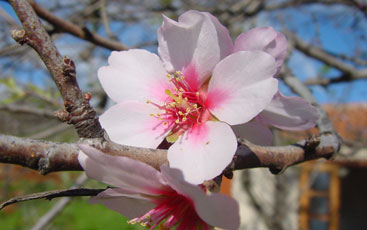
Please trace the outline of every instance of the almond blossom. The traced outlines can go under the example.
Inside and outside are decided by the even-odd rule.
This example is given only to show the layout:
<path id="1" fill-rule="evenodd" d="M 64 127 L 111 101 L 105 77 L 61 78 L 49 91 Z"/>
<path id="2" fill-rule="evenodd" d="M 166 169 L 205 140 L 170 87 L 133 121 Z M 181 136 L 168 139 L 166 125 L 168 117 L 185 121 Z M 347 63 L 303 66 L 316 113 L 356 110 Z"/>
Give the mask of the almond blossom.
<path id="1" fill-rule="evenodd" d="M 277 91 L 278 81 L 273 77 L 278 69 L 276 59 L 268 53 L 261 50 L 249 50 L 233 52 L 233 44 L 226 28 L 211 14 L 194 11 L 188 11 L 179 17 L 178 22 L 163 16 L 163 22 L 158 31 L 159 56 L 144 50 L 135 49 L 112 53 L 108 60 L 108 65 L 99 69 L 98 74 L 99 79 L 108 96 L 117 103 L 100 117 L 100 122 L 112 140 L 121 144 L 139 147 L 157 148 L 164 139 L 174 144 L 168 149 L 168 160 L 171 167 L 180 169 L 188 182 L 198 184 L 215 177 L 230 163 L 237 148 L 236 136 L 230 126 L 246 123 L 250 121 L 266 108 Z"/>
<path id="2" fill-rule="evenodd" d="M 133 224 L 138 223 L 152 230 L 159 225 L 161 229 L 169 229 L 174 228 L 178 230 L 193 230 L 197 229 L 208 230 L 215 226 L 225 229 L 231 229 L 235 230 L 239 228 L 239 207 L 235 200 L 222 194 L 216 194 L 206 195 L 204 187 L 199 186 L 187 183 L 184 179 L 182 173 L 177 169 L 168 168 L 167 164 L 161 166 L 161 172 L 144 163 L 124 157 L 109 155 L 87 145 L 79 145 L 81 150 L 78 157 L 79 162 L 89 177 L 110 185 L 117 186 L 114 188 L 110 188 L 98 194 L 97 196 L 90 199 L 90 203 L 100 203 L 130 219 L 129 223 Z"/>
<path id="3" fill-rule="evenodd" d="M 234 126 L 233 129 L 237 135 L 250 141 L 256 144 L 267 145 L 272 145 L 272 134 L 267 126 L 273 126 L 277 128 L 288 130 L 297 131 L 309 129 L 315 126 L 319 116 L 317 109 L 305 100 L 299 97 L 294 96 L 290 97 L 284 95 L 278 91 L 274 96 L 272 100 L 262 112 L 254 118 L 251 122 L 244 124 Z M 280 71 L 287 53 L 287 41 L 284 35 L 270 27 L 259 27 L 250 30 L 239 35 L 235 42 L 234 48 L 234 52 L 253 50 L 261 50 L 268 53 L 275 58 L 277 67 L 276 75 Z"/>

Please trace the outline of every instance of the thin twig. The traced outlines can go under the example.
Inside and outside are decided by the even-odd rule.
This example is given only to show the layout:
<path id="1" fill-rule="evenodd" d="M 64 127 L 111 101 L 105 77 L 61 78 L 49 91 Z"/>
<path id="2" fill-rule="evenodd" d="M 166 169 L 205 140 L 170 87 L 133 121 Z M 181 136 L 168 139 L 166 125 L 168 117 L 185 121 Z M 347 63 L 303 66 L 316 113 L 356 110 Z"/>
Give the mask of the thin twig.
<path id="1" fill-rule="evenodd" d="M 59 190 L 49 191 L 38 193 L 31 194 L 23 196 L 13 198 L 5 202 L 0 205 L 0 210 L 9 205 L 14 204 L 20 202 L 32 200 L 43 199 L 51 200 L 55 198 L 61 197 L 65 197 L 86 196 L 95 196 L 99 194 L 101 192 L 105 190 L 106 189 L 94 189 L 80 188 L 77 188 L 73 189 L 69 189 Z"/>
<path id="2" fill-rule="evenodd" d="M 45 228 L 64 208 L 69 204 L 72 199 L 71 197 L 63 197 L 45 214 L 41 217 L 31 229 L 32 230 L 41 230 Z M 84 173 L 78 177 L 75 183 L 70 189 L 74 189 L 79 187 L 83 185 L 87 180 L 88 179 L 86 175 Z"/>
<path id="3" fill-rule="evenodd" d="M 82 28 L 64 19 L 60 18 L 56 16 L 51 12 L 42 7 L 33 1 L 29 1 L 35 11 L 36 11 L 37 15 L 51 24 L 56 27 L 57 30 L 65 32 L 73 35 L 79 38 L 93 43 L 99 46 L 112 50 L 127 50 L 128 48 L 123 44 L 117 41 L 105 38 L 97 34 L 90 31 L 86 27 Z"/>
<path id="4" fill-rule="evenodd" d="M 56 118 L 54 113 L 52 111 L 44 109 L 29 107 L 31 106 L 22 105 L 8 104 L 6 105 L 0 105 L 0 110 L 2 110 L 17 113 L 26 113 L 35 115 L 40 116 L 51 118 L 55 119 Z"/>
<path id="5" fill-rule="evenodd" d="M 326 64 L 339 70 L 349 77 L 351 79 L 366 79 L 367 77 L 367 69 L 360 69 L 362 70 L 357 69 L 338 59 L 332 55 L 325 51 L 320 48 L 313 46 L 307 43 L 300 38 L 296 35 L 295 34 L 288 31 L 285 31 L 286 34 L 288 39 L 291 40 L 294 45 L 296 49 L 300 51 L 306 55 L 321 61 Z"/>
<path id="6" fill-rule="evenodd" d="M 34 134 L 29 137 L 29 138 L 38 139 L 42 139 L 50 137 L 62 132 L 63 132 L 71 128 L 71 127 L 63 123 L 57 125 L 56 126 L 50 127 L 40 132 Z"/>

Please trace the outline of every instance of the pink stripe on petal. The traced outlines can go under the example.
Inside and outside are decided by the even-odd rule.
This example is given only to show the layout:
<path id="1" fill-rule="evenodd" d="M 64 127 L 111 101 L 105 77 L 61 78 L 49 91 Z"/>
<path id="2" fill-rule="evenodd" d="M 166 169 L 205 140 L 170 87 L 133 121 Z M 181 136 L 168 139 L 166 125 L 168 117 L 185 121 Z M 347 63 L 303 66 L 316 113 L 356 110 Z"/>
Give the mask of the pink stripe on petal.
<path id="1" fill-rule="evenodd" d="M 199 146 L 206 142 L 208 138 L 208 128 L 206 124 L 201 124 L 199 125 L 195 124 L 188 132 L 187 136 L 186 138 L 191 142 L 193 146 Z"/>
<path id="2" fill-rule="evenodd" d="M 198 73 L 197 74 L 196 68 L 194 64 L 190 64 L 183 70 L 183 74 L 185 78 L 185 80 L 189 85 L 192 91 L 196 91 L 199 89 L 200 85 Z"/>
<path id="3" fill-rule="evenodd" d="M 207 97 L 205 103 L 206 108 L 210 110 L 219 108 L 222 104 L 229 100 L 231 96 L 230 95 L 226 90 L 222 89 L 213 89 L 208 92 Z"/>

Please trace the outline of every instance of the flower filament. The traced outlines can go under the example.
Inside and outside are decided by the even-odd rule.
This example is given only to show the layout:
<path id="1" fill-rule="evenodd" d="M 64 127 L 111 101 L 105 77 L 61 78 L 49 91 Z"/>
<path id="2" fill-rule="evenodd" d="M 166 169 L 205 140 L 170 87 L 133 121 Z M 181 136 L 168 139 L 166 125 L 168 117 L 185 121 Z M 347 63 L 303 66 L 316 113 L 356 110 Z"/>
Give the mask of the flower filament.
<path id="1" fill-rule="evenodd" d="M 203 111 L 205 111 L 205 107 L 203 105 L 202 99 L 199 92 L 192 90 L 190 86 L 183 75 L 180 71 L 177 71 L 173 74 L 167 74 L 168 81 L 174 85 L 173 90 L 168 89 L 164 90 L 167 97 L 162 106 L 158 104 L 147 100 L 147 103 L 159 108 L 162 112 L 150 115 L 162 121 L 162 125 L 167 125 L 167 129 L 173 130 L 170 133 L 175 133 L 178 131 L 186 130 L 196 124 L 200 125 L 202 117 Z"/>
<path id="2" fill-rule="evenodd" d="M 160 224 L 160 229 L 163 230 L 171 229 L 175 226 L 177 230 L 198 229 L 209 230 L 210 228 L 198 215 L 194 209 L 192 201 L 180 194 L 173 190 L 169 191 L 164 191 L 161 196 L 153 201 L 156 205 L 156 207 L 140 217 L 128 221 L 129 224 L 134 224 L 139 223 L 143 226 L 148 228 L 151 230 Z"/>

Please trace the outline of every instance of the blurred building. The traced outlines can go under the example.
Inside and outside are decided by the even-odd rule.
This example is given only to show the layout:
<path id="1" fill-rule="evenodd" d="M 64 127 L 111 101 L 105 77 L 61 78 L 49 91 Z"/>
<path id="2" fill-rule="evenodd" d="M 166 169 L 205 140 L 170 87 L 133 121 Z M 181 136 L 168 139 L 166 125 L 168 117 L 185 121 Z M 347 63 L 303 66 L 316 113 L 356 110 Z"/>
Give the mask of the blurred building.
<path id="1" fill-rule="evenodd" d="M 347 104 L 343 105 L 324 105 L 336 130 L 343 139 L 344 143 L 339 154 L 329 161 L 322 159 L 302 164 L 288 168 L 282 175 L 272 175 L 268 169 L 251 169 L 236 173 L 232 183 L 232 195 L 239 200 L 241 208 L 241 229 L 248 230 L 338 230 L 365 229 L 365 222 L 367 215 L 367 185 L 365 181 L 367 177 L 367 104 Z M 283 132 L 275 131 L 277 142 L 283 144 L 293 143 L 317 132 L 316 129 L 305 132 Z"/>

